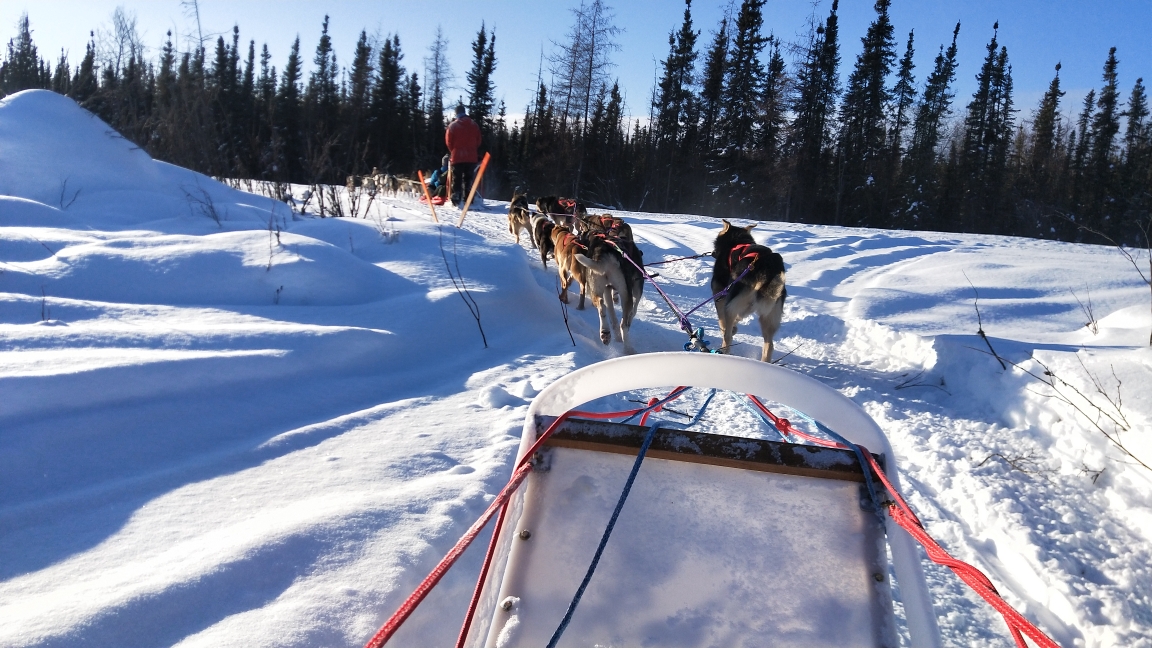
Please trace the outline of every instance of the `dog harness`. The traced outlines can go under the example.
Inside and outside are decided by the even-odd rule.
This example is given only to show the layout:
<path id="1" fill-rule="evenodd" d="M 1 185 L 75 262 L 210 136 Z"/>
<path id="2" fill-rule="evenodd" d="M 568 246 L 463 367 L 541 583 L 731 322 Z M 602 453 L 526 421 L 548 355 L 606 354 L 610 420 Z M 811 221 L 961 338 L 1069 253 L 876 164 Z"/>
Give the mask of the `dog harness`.
<path id="1" fill-rule="evenodd" d="M 734 246 L 730 252 L 728 261 L 729 271 L 740 261 L 744 259 L 751 259 L 750 265 L 758 260 L 759 252 L 746 252 L 753 245 L 745 243 Z"/>
<path id="2" fill-rule="evenodd" d="M 570 232 L 565 232 L 564 236 L 559 244 L 562 246 L 573 244 L 583 249 L 587 250 L 587 246 L 581 243 L 578 236 Z"/>

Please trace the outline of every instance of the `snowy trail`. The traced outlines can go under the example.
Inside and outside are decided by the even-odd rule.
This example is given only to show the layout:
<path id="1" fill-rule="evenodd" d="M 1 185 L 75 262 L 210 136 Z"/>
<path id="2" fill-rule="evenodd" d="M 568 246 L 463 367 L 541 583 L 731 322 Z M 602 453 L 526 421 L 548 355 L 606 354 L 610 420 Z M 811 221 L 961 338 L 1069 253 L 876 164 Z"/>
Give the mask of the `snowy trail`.
<path id="1" fill-rule="evenodd" d="M 556 296 L 555 266 L 508 235 L 503 205 L 490 200 L 457 229 L 458 210 L 440 208 L 442 229 L 432 225 L 427 207 L 405 197 L 377 199 L 367 219 L 321 219 L 294 214 L 283 205 L 146 158 L 68 101 L 39 91 L 0 100 L 0 619 L 0 646 L 355 646 L 363 643 L 481 511 L 508 476 L 527 404 L 539 390 L 568 371 L 622 353 L 599 342 L 596 311 L 568 309 L 571 343 Z M 891 438 L 911 503 L 944 547 L 988 572 L 1006 597 L 1064 646 L 1152 646 L 1152 474 L 1118 453 L 1086 419 L 1016 369 L 1002 370 L 977 334 L 976 295 L 984 328 L 1000 355 L 1043 376 L 1041 361 L 1100 406 L 1122 398 L 1128 448 L 1152 463 L 1152 360 L 1148 289 L 1114 249 L 997 237 L 760 223 L 753 234 L 785 256 L 789 296 L 777 347 L 779 363 L 827 383 L 864 407 Z M 927 568 L 947 645 L 1012 646 L 999 617 L 946 570 Z M 470 550 L 395 639 L 397 647 L 452 643 L 483 550 Z M 707 217 L 617 212 L 631 222 L 647 262 L 708 251 L 721 223 Z M 632 332 L 638 352 L 679 350 L 685 338 L 667 305 L 648 287 Z M 705 257 L 659 265 L 660 283 L 681 308 L 708 298 L 712 259 Z M 705 419 L 742 436 L 766 434 L 735 398 L 718 398 Z M 477 302 L 489 349 L 448 277 L 441 247 Z M 52 205 L 63 177 L 85 190 L 67 211 Z M 221 222 L 189 206 L 188 186 L 213 197 Z M 757 326 L 744 325 L 733 352 L 758 356 Z M 715 310 L 706 305 L 691 319 L 716 339 Z M 1084 328 L 1089 295 L 1099 331 Z M 692 394 L 681 407 L 698 408 L 701 396 Z"/>

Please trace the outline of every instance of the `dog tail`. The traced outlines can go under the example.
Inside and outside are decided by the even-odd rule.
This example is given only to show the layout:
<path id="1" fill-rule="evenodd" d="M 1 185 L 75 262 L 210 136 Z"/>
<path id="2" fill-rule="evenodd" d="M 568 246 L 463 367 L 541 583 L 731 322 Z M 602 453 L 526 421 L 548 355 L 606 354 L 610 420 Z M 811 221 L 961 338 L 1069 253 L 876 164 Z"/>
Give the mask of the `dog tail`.
<path id="1" fill-rule="evenodd" d="M 785 289 L 785 274 L 782 272 L 774 274 L 768 282 L 760 281 L 755 286 L 756 293 L 763 297 L 772 300 L 778 300 L 783 296 Z"/>
<path id="2" fill-rule="evenodd" d="M 607 274 L 611 266 L 610 265 L 606 257 L 595 259 L 588 257 L 583 254 L 577 253 L 574 258 L 582 265 L 601 274 Z"/>

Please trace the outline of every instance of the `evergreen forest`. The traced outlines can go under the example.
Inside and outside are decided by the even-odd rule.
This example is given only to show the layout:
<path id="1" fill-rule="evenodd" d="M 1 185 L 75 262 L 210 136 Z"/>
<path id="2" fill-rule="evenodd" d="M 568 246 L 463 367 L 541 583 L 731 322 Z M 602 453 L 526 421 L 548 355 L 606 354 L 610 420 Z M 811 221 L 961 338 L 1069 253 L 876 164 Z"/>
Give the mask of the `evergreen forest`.
<path id="1" fill-rule="evenodd" d="M 93 34 L 80 61 L 40 55 L 25 15 L 0 60 L 0 96 L 38 87 L 69 96 L 156 158 L 221 178 L 305 184 L 344 184 L 346 177 L 378 170 L 404 176 L 439 166 L 446 120 L 459 99 L 481 127 L 491 161 L 484 188 L 488 197 L 509 198 L 513 189 L 575 197 L 593 206 L 849 226 L 997 234 L 1147 247 L 1152 223 L 1152 121 L 1142 78 L 1130 88 L 1119 88 L 1117 49 L 1102 53 L 1100 85 L 1078 106 L 1064 106 L 1058 62 L 1047 90 L 1036 106 L 1016 105 L 1008 47 L 998 40 L 998 24 L 963 27 L 987 31 L 986 49 L 972 96 L 956 97 L 958 23 L 949 43 L 916 43 L 914 33 L 898 34 L 889 17 L 890 0 L 875 0 L 873 20 L 861 38 L 840 36 L 837 0 L 826 14 L 815 15 L 800 42 L 784 42 L 766 29 L 762 12 L 765 0 L 744 0 L 708 31 L 696 28 L 689 0 L 644 105 L 628 107 L 611 72 L 620 34 L 612 9 L 601 0 L 585 0 L 573 13 L 572 26 L 541 65 L 534 99 L 511 119 L 492 82 L 499 52 L 496 30 L 478 25 L 460 96 L 449 96 L 450 69 L 443 32 L 413 60 L 407 59 L 399 33 L 374 40 L 363 30 L 348 64 L 338 62 L 326 19 L 314 50 L 296 40 L 286 60 L 274 61 L 267 47 L 242 39 L 239 26 L 213 40 L 202 37 L 180 50 L 169 33 L 159 50 L 143 45 L 132 16 L 118 8 L 108 29 Z M 931 70 L 917 70 L 912 62 L 916 46 L 937 50 Z"/>

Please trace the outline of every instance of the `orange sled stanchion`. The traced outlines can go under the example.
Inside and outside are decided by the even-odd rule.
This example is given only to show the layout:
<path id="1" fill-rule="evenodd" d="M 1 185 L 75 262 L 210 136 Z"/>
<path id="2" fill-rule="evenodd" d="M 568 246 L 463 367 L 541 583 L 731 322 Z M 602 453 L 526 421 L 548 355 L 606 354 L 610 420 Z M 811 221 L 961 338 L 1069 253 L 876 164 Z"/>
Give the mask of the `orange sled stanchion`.
<path id="1" fill-rule="evenodd" d="M 478 188 L 490 159 L 490 153 L 486 153 L 481 163 L 474 181 L 462 211 L 461 216 L 457 224 L 458 227 L 461 227 L 464 221 L 473 199 Z"/>
<path id="2" fill-rule="evenodd" d="M 438 219 L 432 198 L 428 189 L 428 187 L 421 170 L 418 170 L 417 173 L 421 183 L 425 197 L 429 205 L 431 211 L 433 222 L 438 223 Z"/>

